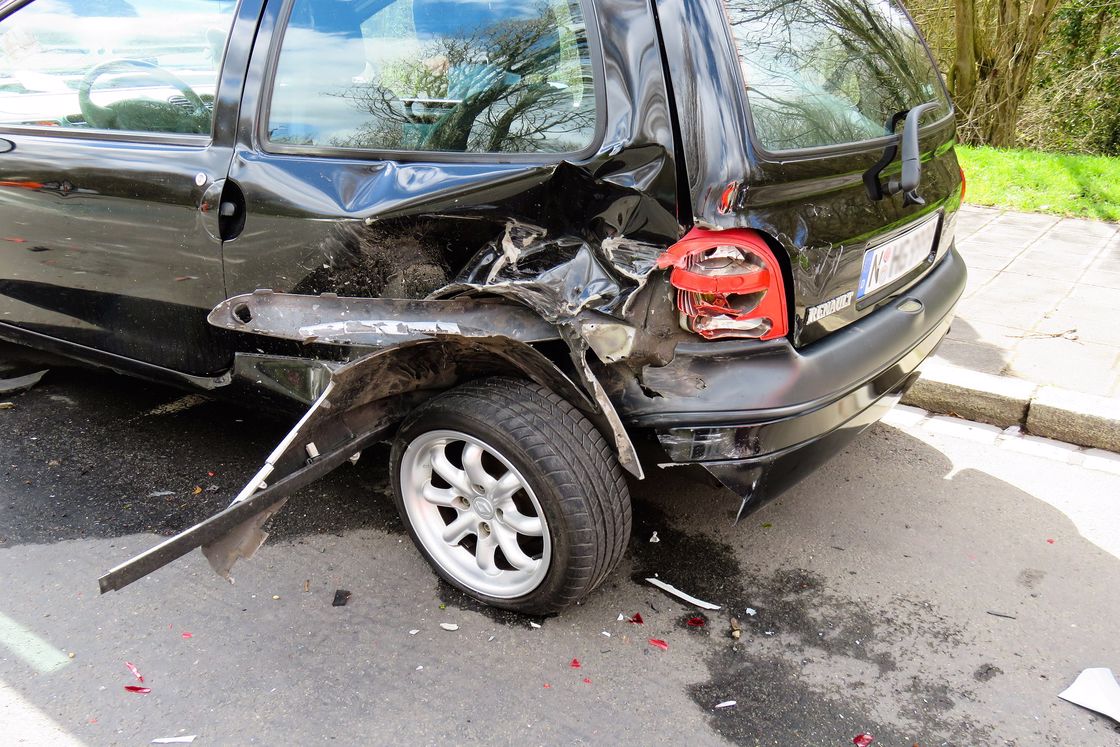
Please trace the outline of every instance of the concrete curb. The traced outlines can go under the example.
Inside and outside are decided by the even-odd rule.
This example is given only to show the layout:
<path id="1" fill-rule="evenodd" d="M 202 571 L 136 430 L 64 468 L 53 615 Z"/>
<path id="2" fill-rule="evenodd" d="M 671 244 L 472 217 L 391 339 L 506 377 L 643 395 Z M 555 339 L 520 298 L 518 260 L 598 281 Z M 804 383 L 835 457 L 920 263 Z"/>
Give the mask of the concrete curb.
<path id="1" fill-rule="evenodd" d="M 1022 426 L 1032 434 L 1084 446 L 1120 452 L 1120 400 L 1084 394 L 1047 386 L 1040 386 L 1024 380 L 975 372 L 934 358 L 923 363 L 921 376 L 901 402 L 936 413 L 948 414 L 1001 427 Z"/>

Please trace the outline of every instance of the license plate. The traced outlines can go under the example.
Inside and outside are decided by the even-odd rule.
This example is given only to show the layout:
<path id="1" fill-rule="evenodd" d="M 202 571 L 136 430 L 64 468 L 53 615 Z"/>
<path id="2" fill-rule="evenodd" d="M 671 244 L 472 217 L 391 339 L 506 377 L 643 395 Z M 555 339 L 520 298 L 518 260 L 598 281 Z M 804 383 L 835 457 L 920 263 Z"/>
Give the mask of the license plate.
<path id="1" fill-rule="evenodd" d="M 933 249 L 933 243 L 936 236 L 939 216 L 935 215 L 901 236 L 866 251 L 864 257 L 856 299 L 861 299 L 890 284 L 907 273 L 927 258 Z"/>

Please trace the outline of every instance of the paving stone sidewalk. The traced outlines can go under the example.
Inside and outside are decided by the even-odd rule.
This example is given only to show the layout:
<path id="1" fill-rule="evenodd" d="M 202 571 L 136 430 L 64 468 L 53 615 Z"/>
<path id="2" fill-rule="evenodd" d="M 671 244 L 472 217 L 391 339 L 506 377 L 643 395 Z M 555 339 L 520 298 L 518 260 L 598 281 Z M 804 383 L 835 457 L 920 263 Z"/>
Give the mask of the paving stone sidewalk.
<path id="1" fill-rule="evenodd" d="M 950 335 L 938 351 L 940 361 L 974 371 L 1018 378 L 1042 386 L 1054 386 L 1075 392 L 1113 398 L 1120 397 L 1120 224 L 965 206 L 958 217 L 957 246 L 968 266 L 969 281 Z"/>

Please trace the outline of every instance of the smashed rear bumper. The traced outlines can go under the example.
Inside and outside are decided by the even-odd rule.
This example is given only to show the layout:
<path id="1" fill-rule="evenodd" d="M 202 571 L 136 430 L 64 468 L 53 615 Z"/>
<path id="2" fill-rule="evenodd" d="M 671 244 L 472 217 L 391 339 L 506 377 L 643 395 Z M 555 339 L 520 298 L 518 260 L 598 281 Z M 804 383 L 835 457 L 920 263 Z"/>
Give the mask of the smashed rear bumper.
<path id="1" fill-rule="evenodd" d="M 721 346 L 679 346 L 675 359 L 667 366 L 642 370 L 642 379 L 624 392 L 619 409 L 629 426 L 653 429 L 672 464 L 699 464 L 744 499 L 744 510 L 752 510 L 777 495 L 842 448 L 861 431 L 882 417 L 916 379 L 918 365 L 933 353 L 949 330 L 954 307 L 964 290 L 967 270 L 955 249 L 921 283 L 880 310 L 800 351 L 781 340 L 764 347 L 733 343 Z"/>

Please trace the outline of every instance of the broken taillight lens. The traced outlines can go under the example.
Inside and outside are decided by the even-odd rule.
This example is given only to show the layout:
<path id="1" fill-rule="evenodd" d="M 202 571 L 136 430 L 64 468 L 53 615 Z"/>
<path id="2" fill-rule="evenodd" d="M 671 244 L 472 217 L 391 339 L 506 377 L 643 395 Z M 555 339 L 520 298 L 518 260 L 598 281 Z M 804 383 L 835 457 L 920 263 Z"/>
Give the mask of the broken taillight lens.
<path id="1" fill-rule="evenodd" d="M 683 327 L 708 339 L 735 337 L 767 340 L 785 336 L 788 331 L 788 317 L 782 273 L 776 258 L 764 240 L 757 232 L 747 229 L 716 231 L 694 228 L 683 239 L 667 249 L 657 260 L 661 269 L 672 267 L 670 282 L 677 291 L 677 304 Z"/>

